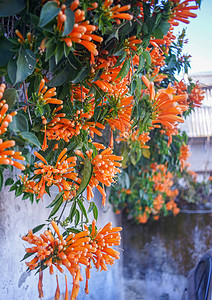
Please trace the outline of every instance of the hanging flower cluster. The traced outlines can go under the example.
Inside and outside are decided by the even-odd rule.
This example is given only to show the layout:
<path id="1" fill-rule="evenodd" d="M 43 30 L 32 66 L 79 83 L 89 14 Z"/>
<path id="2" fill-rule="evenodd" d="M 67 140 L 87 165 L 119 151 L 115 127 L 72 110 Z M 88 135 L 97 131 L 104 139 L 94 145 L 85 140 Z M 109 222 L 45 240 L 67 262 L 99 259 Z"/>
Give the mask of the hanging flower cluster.
<path id="1" fill-rule="evenodd" d="M 35 255 L 32 260 L 25 263 L 30 270 L 38 269 L 40 273 L 38 287 L 39 293 L 39 297 L 43 298 L 42 270 L 42 266 L 48 267 L 50 274 L 53 274 L 55 269 L 62 273 L 64 272 L 64 268 L 66 268 L 73 278 L 73 286 L 71 296 L 72 300 L 76 299 L 79 291 L 79 281 L 83 280 L 81 273 L 81 265 L 86 265 L 86 281 L 85 292 L 88 293 L 88 281 L 90 278 L 90 270 L 93 264 L 97 270 L 101 267 L 101 270 L 107 271 L 107 265 L 113 265 L 116 258 L 119 259 L 119 252 L 111 247 L 118 245 L 119 247 L 121 238 L 119 232 L 123 229 L 120 227 L 113 227 L 111 222 L 107 224 L 102 228 L 97 231 L 95 224 L 97 223 L 94 219 L 90 231 L 86 224 L 84 230 L 76 234 L 69 234 L 64 238 L 59 229 L 55 221 L 51 221 L 51 224 L 54 230 L 53 234 L 51 230 L 47 230 L 39 236 L 36 236 L 30 229 L 27 235 L 22 237 L 23 240 L 34 246 L 24 249 L 29 254 Z M 57 287 L 55 295 L 55 299 L 59 299 L 60 295 L 59 285 L 57 276 Z M 68 300 L 68 291 L 67 276 L 66 279 L 66 297 Z"/>

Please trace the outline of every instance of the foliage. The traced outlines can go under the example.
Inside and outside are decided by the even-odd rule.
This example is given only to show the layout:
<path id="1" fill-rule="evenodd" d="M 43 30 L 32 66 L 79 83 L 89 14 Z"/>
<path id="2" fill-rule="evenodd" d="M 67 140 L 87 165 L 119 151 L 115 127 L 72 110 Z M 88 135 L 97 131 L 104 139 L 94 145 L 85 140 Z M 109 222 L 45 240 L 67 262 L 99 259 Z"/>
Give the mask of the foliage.
<path id="1" fill-rule="evenodd" d="M 175 198 L 177 191 L 173 190 L 173 174 L 179 174 L 186 165 L 188 154 L 186 143 L 186 136 L 178 131 L 177 126 L 195 106 L 199 106 L 204 96 L 198 85 L 175 81 L 174 75 L 176 71 L 187 70 L 189 65 L 188 58 L 183 55 L 182 48 L 185 38 L 185 32 L 176 40 L 172 29 L 181 22 L 189 23 L 189 18 L 197 16 L 191 10 L 198 9 L 198 5 L 190 6 L 190 1 L 171 0 L 159 1 L 142 1 L 132 0 L 130 5 L 125 1 L 96 1 L 47 1 L 10 1 L 6 4 L 0 4 L 1 25 L 0 30 L 0 75 L 5 83 L 0 85 L 0 187 L 3 187 L 3 171 L 15 167 L 22 171 L 18 178 L 6 180 L 5 185 L 10 185 L 10 191 L 32 202 L 51 197 L 52 190 L 57 191 L 57 195 L 49 206 L 50 212 L 48 220 L 28 233 L 23 239 L 34 246 L 26 249 L 25 259 L 34 254 L 33 258 L 27 265 L 31 271 L 36 269 L 39 274 L 39 297 L 43 298 L 42 279 L 43 272 L 48 266 L 52 274 L 55 268 L 63 273 L 62 264 L 74 278 L 71 299 L 76 299 L 82 277 L 80 270 L 82 264 L 86 266 L 86 292 L 88 292 L 88 281 L 92 265 L 101 270 L 107 270 L 106 264 L 112 265 L 119 256 L 119 252 L 111 247 L 120 245 L 120 227 L 113 228 L 111 223 L 106 224 L 104 228 L 97 230 L 95 220 L 89 225 L 89 216 L 98 219 L 98 210 L 94 195 L 94 187 L 102 194 L 102 206 L 107 202 L 105 187 L 113 186 L 110 199 L 116 210 L 126 209 L 132 219 L 144 223 L 152 215 L 156 220 L 161 214 L 178 213 Z M 38 237 L 34 234 L 45 226 L 48 228 Z M 59 287 L 57 286 L 55 298 L 59 299 Z M 66 284 L 66 299 L 68 299 L 68 289 Z M 61 235 L 58 225 L 64 230 Z M 55 232 L 49 230 L 50 223 Z M 121 173 L 121 167 L 126 170 Z"/>

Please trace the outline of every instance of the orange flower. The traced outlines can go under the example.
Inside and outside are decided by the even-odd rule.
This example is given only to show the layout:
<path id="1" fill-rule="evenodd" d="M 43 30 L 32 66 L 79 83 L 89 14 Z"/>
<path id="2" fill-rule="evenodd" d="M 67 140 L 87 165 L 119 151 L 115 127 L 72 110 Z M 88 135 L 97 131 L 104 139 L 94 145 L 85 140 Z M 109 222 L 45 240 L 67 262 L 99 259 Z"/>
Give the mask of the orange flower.
<path id="1" fill-rule="evenodd" d="M 106 194 L 104 189 L 104 185 L 108 186 L 109 187 L 114 182 L 114 178 L 116 174 L 121 172 L 122 171 L 118 168 L 121 167 L 121 163 L 117 162 L 123 159 L 123 157 L 114 155 L 112 150 L 109 148 L 105 149 L 105 147 L 101 144 L 97 143 L 93 143 L 93 144 L 96 148 L 98 152 L 98 154 L 92 159 L 93 150 L 86 151 L 87 157 L 91 158 L 91 162 L 93 166 L 93 174 L 87 187 L 87 199 L 89 200 L 94 196 L 92 190 L 95 186 L 97 188 L 102 195 L 102 205 L 105 205 L 106 198 Z M 85 159 L 85 158 L 82 152 L 76 149 L 75 153 Z M 102 185 L 101 187 L 99 183 L 103 184 Z M 100 153 L 99 150 L 103 150 Z"/>
<path id="2" fill-rule="evenodd" d="M 128 55 L 129 53 L 130 55 L 130 51 L 133 51 L 131 52 L 136 51 L 134 52 L 138 51 L 136 44 L 137 45 L 138 45 L 142 43 L 142 40 L 136 38 L 136 36 L 133 36 L 125 40 L 124 45 L 125 49 L 124 47 L 124 51 L 126 51 Z"/>
<path id="3" fill-rule="evenodd" d="M 190 17 L 194 18 L 197 16 L 196 14 L 191 12 L 191 10 L 195 10 L 199 8 L 199 6 L 197 5 L 193 6 L 189 6 L 189 2 L 193 2 L 193 0 L 186 0 L 180 3 L 181 0 L 172 0 L 173 5 L 172 12 L 170 16 L 170 23 L 175 26 L 177 26 L 179 23 L 175 21 L 179 21 L 188 24 L 190 23 L 188 19 Z"/>
<path id="4" fill-rule="evenodd" d="M 24 249 L 26 252 L 35 255 L 31 261 L 26 263 L 30 270 L 38 268 L 40 270 L 45 266 L 49 267 L 50 274 L 53 274 L 53 267 L 56 267 L 62 274 L 64 270 L 62 267 L 66 267 L 67 269 L 73 277 L 73 286 L 71 296 L 72 300 L 76 299 L 79 291 L 79 281 L 83 280 L 80 271 L 80 264 L 86 265 L 86 291 L 88 294 L 88 281 L 90 277 L 91 261 L 98 270 L 101 266 L 101 270 L 107 270 L 107 264 L 112 265 L 114 264 L 115 259 L 119 259 L 119 252 L 111 247 L 118 245 L 119 247 L 121 238 L 119 232 L 123 229 L 120 227 L 113 227 L 111 222 L 107 224 L 102 228 L 97 231 L 95 226 L 96 222 L 94 219 L 90 231 L 85 224 L 85 230 L 75 234 L 70 234 L 64 239 L 55 221 L 50 221 L 55 233 L 53 233 L 49 230 L 46 231 L 38 237 L 31 231 L 21 239 L 35 245 L 34 247 Z M 39 282 L 39 295 L 43 296 L 42 283 L 42 271 L 40 271 Z M 57 280 L 57 287 L 55 297 L 55 299 L 59 299 L 59 290 L 58 277 Z M 65 300 L 68 300 L 68 294 L 67 279 L 65 276 L 66 286 Z"/>
<path id="5" fill-rule="evenodd" d="M 58 104 L 60 105 L 64 102 L 61 100 L 56 99 L 58 98 L 51 98 L 55 96 L 56 96 L 56 88 L 54 87 L 48 90 L 47 91 L 47 86 L 45 86 L 45 81 L 46 80 L 42 79 L 39 86 L 39 90 L 37 94 L 38 98 L 39 104 L 45 105 L 50 103 L 51 104 Z"/>
<path id="6" fill-rule="evenodd" d="M 70 9 L 75 12 L 74 13 L 75 17 L 75 22 L 74 27 L 70 33 L 64 38 L 62 40 L 66 43 L 68 47 L 72 46 L 73 42 L 76 43 L 80 44 L 86 48 L 91 54 L 95 56 L 98 55 L 98 51 L 95 44 L 91 42 L 93 40 L 101 43 L 103 40 L 103 38 L 98 36 L 92 33 L 98 28 L 96 26 L 92 25 L 89 24 L 89 21 L 84 21 L 85 19 L 85 12 L 82 10 L 76 8 L 80 5 L 78 0 L 74 0 L 71 4 Z M 65 14 L 65 10 L 62 10 L 63 5 L 62 5 L 60 13 L 59 12 L 58 19 L 58 24 L 57 26 L 59 31 L 63 32 L 63 24 L 66 18 Z"/>
<path id="7" fill-rule="evenodd" d="M 117 111 L 117 115 L 115 118 L 114 116 L 109 119 L 106 119 L 106 120 L 109 124 L 110 125 L 112 130 L 115 130 L 115 128 L 117 129 L 123 134 L 126 132 L 128 132 L 131 126 L 131 116 L 133 104 L 133 96 L 131 96 L 119 95 L 118 97 L 112 96 L 111 95 L 111 99 L 116 107 L 113 111 Z"/>
<path id="8" fill-rule="evenodd" d="M 79 110 L 73 115 L 71 120 L 66 118 L 66 114 L 62 113 L 55 114 L 64 107 L 60 106 L 53 113 L 53 117 L 51 121 L 47 123 L 46 117 L 42 116 L 42 122 L 44 126 L 44 140 L 42 148 L 44 151 L 47 147 L 47 140 L 58 140 L 62 139 L 66 142 L 69 142 L 72 137 L 80 134 L 82 130 L 86 130 L 93 138 L 94 133 L 98 135 L 98 136 L 102 136 L 101 130 L 106 127 L 98 122 L 89 121 L 93 114 L 93 100 L 92 100 L 91 106 L 89 112 L 83 112 L 83 109 Z"/>
<path id="9" fill-rule="evenodd" d="M 205 91 L 202 90 L 198 82 L 197 82 L 192 90 L 190 95 L 189 96 L 189 103 L 191 103 L 192 107 L 201 107 L 201 103 L 205 96 Z"/>
<path id="10" fill-rule="evenodd" d="M 180 100 L 185 98 L 185 97 L 184 93 L 183 95 L 173 96 L 175 89 L 173 88 L 169 85 L 167 89 L 163 89 L 159 90 L 157 94 L 155 95 L 154 85 L 152 81 L 151 84 L 148 79 L 143 74 L 142 79 L 143 81 L 147 87 L 149 91 L 150 95 L 150 101 L 152 101 L 152 105 L 153 111 L 152 115 L 153 119 L 152 124 L 157 124 L 159 123 L 163 125 L 168 128 L 173 129 L 178 122 L 182 123 L 184 122 L 183 118 L 178 115 L 182 115 L 183 111 L 187 110 L 188 107 L 184 105 L 178 105 L 176 101 L 180 101 Z"/>
<path id="11" fill-rule="evenodd" d="M 128 10 L 129 10 L 131 6 L 130 5 L 120 6 L 119 4 L 113 7 L 109 7 L 113 4 L 113 0 L 105 0 L 102 7 L 103 7 L 104 13 L 105 11 L 105 16 L 110 19 L 119 19 L 132 20 L 133 18 L 133 16 L 127 13 L 123 13 Z"/>
<path id="12" fill-rule="evenodd" d="M 76 157 L 67 157 L 66 153 L 67 149 L 66 148 L 59 154 L 55 167 L 48 164 L 44 157 L 35 151 L 34 154 L 41 162 L 34 164 L 35 169 L 34 173 L 36 176 L 35 178 L 39 180 L 29 180 L 28 176 L 20 177 L 23 183 L 25 192 L 36 194 L 38 199 L 43 199 L 43 196 L 46 191 L 46 187 L 52 187 L 50 186 L 55 185 L 59 188 L 59 192 L 64 191 L 64 197 L 63 195 L 64 200 L 71 199 L 75 195 L 76 191 L 76 187 L 73 182 L 76 180 L 78 175 L 75 171 L 74 167 L 76 166 Z"/>
<path id="13" fill-rule="evenodd" d="M 183 144 L 180 149 L 180 155 L 179 157 L 181 167 L 180 165 L 181 173 L 182 171 L 182 170 L 186 168 L 186 167 L 190 165 L 187 163 L 186 162 L 188 159 L 190 155 L 189 148 L 189 147 L 190 146 L 186 145 Z"/>

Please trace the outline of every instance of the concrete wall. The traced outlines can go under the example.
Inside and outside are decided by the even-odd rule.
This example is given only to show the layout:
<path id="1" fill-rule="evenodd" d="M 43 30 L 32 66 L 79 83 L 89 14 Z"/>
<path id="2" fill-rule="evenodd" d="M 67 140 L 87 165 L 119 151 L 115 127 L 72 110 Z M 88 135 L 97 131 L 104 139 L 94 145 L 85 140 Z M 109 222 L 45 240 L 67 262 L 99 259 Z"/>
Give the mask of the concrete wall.
<path id="1" fill-rule="evenodd" d="M 171 216 L 157 221 L 153 221 L 144 225 L 135 225 L 124 219 L 123 224 L 124 229 L 123 234 L 123 240 L 125 247 L 124 258 L 123 262 L 124 266 L 124 284 L 125 300 L 131 299 L 136 300 L 181 300 L 187 280 L 188 273 L 198 262 L 205 252 L 212 247 L 211 234 L 212 231 L 211 214 L 187 214 L 181 213 L 175 217 Z"/>
<path id="2" fill-rule="evenodd" d="M 20 238 L 28 232 L 27 231 L 44 222 L 47 218 L 49 214 L 49 210 L 44 208 L 51 202 L 51 199 L 45 199 L 38 204 L 34 203 L 33 205 L 27 200 L 21 200 L 20 197 L 14 198 L 14 192 L 9 192 L 6 186 L 0 194 L 0 234 L 1 238 L 0 247 L 0 261 L 1 265 L 0 272 L 0 300 L 34 300 L 38 299 L 37 282 L 38 284 L 38 275 L 34 275 L 35 272 L 26 272 L 25 262 L 20 262 L 25 253 L 24 248 L 29 246 Z M 89 295 L 84 295 L 84 290 L 85 280 L 82 282 L 78 299 L 95 300 L 99 299 L 104 300 L 122 300 L 123 296 L 121 290 L 122 280 L 121 282 L 122 266 L 121 260 L 113 266 L 108 266 L 108 272 L 92 270 L 89 286 L 90 291 Z M 50 276 L 47 269 L 44 273 L 44 300 L 53 299 L 55 293 L 56 285 L 55 275 Z M 111 220 L 114 226 L 120 226 L 120 223 L 117 223 L 116 217 L 108 205 L 106 214 L 101 210 L 97 224 L 98 227 L 101 227 Z M 64 281 L 64 277 L 61 273 L 59 278 L 61 294 L 65 291 Z M 95 202 L 101 204 L 98 191 L 95 196 Z M 68 281 L 71 289 L 72 284 L 72 277 L 68 275 Z M 61 295 L 61 300 L 64 298 Z"/>

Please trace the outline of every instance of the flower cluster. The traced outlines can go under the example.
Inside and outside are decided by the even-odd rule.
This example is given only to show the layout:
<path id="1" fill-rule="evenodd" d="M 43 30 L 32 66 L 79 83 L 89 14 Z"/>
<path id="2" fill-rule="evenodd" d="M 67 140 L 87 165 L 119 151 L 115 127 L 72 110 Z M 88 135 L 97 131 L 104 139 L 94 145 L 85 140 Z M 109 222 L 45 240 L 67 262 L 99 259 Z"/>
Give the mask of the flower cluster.
<path id="1" fill-rule="evenodd" d="M 26 264 L 30 270 L 36 269 L 40 270 L 38 289 L 40 298 L 43 298 L 42 277 L 43 267 L 48 267 L 50 274 L 53 274 L 55 267 L 59 272 L 63 273 L 65 267 L 73 278 L 73 286 L 71 295 L 71 299 L 76 299 L 79 291 L 79 281 L 83 280 L 81 273 L 81 265 L 86 266 L 86 285 L 85 290 L 88 294 L 88 279 L 90 279 L 90 270 L 93 264 L 97 270 L 100 268 L 105 271 L 107 270 L 107 265 L 113 265 L 116 258 L 119 259 L 120 253 L 111 247 L 115 246 L 119 246 L 121 238 L 119 232 L 123 229 L 120 227 L 113 227 L 111 222 L 107 224 L 102 228 L 97 231 L 96 226 L 95 227 L 96 222 L 95 219 L 92 223 L 91 230 L 86 224 L 84 230 L 76 234 L 68 234 L 65 239 L 61 233 L 55 220 L 50 222 L 54 230 L 54 234 L 50 229 L 45 231 L 37 237 L 30 229 L 27 235 L 22 237 L 23 240 L 35 246 L 33 246 L 24 250 L 29 254 L 33 254 L 35 255 L 32 260 L 26 263 Z M 60 295 L 58 279 L 57 277 L 57 287 L 55 296 L 59 300 Z M 68 295 L 67 276 L 66 279 L 66 299 L 69 299 Z"/>

